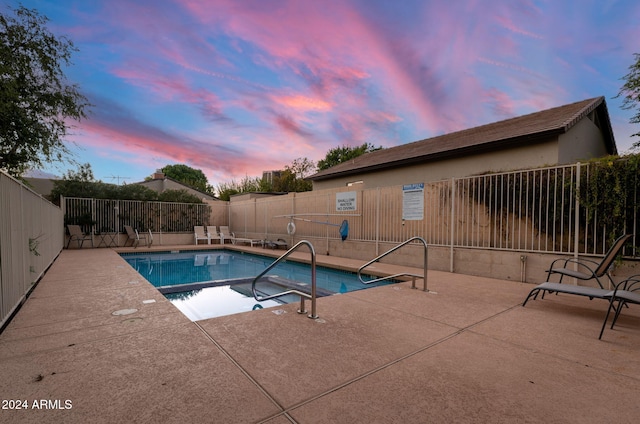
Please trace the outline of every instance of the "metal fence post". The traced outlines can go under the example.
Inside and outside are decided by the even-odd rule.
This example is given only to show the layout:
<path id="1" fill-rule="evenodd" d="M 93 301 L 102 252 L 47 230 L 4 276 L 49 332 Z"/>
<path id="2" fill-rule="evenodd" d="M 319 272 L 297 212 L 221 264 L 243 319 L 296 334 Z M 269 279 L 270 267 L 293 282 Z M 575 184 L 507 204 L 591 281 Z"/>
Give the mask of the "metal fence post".
<path id="1" fill-rule="evenodd" d="M 574 235 L 574 256 L 577 260 L 579 252 L 579 241 L 580 219 L 579 215 L 580 202 L 579 197 L 580 189 L 581 163 L 577 161 L 576 166 L 576 187 L 575 191 L 576 193 L 575 200 L 575 204 Z"/>
<path id="2" fill-rule="evenodd" d="M 380 233 L 380 194 L 381 188 L 377 186 L 376 208 L 376 217 L 375 240 L 376 241 L 375 248 L 375 253 L 377 257 L 379 255 Z"/>
<path id="3" fill-rule="evenodd" d="M 451 222 L 450 237 L 450 272 L 453 273 L 454 271 L 454 251 L 455 221 L 456 223 L 455 216 L 455 194 L 456 196 L 455 187 L 455 178 L 452 176 L 451 181 L 450 197 L 451 205 L 451 217 L 450 224 Z"/>

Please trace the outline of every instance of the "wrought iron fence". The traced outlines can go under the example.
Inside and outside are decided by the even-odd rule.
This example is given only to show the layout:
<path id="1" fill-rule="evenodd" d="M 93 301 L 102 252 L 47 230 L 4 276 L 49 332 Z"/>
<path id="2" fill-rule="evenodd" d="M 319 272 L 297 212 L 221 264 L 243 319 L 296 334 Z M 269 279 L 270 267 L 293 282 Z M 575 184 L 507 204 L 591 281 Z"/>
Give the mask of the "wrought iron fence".
<path id="1" fill-rule="evenodd" d="M 64 200 L 65 223 L 80 224 L 85 232 L 122 231 L 125 224 L 143 231 L 150 229 L 154 232 L 192 232 L 195 225 L 229 225 L 234 233 L 275 238 L 288 236 L 289 223 L 295 223 L 297 237 L 332 239 L 340 239 L 338 227 L 344 219 L 349 220 L 349 240 L 398 243 L 415 236 L 421 236 L 431 245 L 471 248 L 597 255 L 603 254 L 614 239 L 623 233 L 636 235 L 624 251 L 625 256 L 638 257 L 637 229 L 640 223 L 638 167 L 630 167 L 623 181 L 611 172 L 615 165 L 604 162 L 559 166 L 450 179 L 418 185 L 422 191 L 421 212 L 407 217 L 404 186 L 398 186 L 356 190 L 342 188 L 233 202 L 211 209 L 207 204 L 196 204 L 68 198 Z M 336 206 L 337 193 L 353 192 L 355 210 L 341 211 Z"/>
<path id="2" fill-rule="evenodd" d="M 491 174 L 426 183 L 420 186 L 423 191 L 423 207 L 420 219 L 406 218 L 403 185 L 355 191 L 357 211 L 339 213 L 336 209 L 336 193 L 351 191 L 347 188 L 292 194 L 286 197 L 266 198 L 230 203 L 230 227 L 234 232 L 272 235 L 286 235 L 287 222 L 296 223 L 296 237 L 339 239 L 339 233 L 330 229 L 344 219 L 350 221 L 350 240 L 393 242 L 398 243 L 414 236 L 423 237 L 430 245 L 539 252 L 599 255 L 604 254 L 613 240 L 623 233 L 636 235 L 624 250 L 625 257 L 638 257 L 637 229 L 640 223 L 637 172 L 632 167 L 625 183 L 603 176 L 608 164 L 597 163 L 579 164 Z"/>
<path id="3" fill-rule="evenodd" d="M 193 227 L 197 225 L 209 225 L 211 214 L 211 209 L 208 204 L 147 201 L 76 198 L 63 198 L 62 202 L 64 213 L 65 224 L 76 224 L 81 226 L 85 232 L 124 232 L 124 226 L 129 225 L 143 232 L 149 230 L 153 232 L 193 232 Z"/>

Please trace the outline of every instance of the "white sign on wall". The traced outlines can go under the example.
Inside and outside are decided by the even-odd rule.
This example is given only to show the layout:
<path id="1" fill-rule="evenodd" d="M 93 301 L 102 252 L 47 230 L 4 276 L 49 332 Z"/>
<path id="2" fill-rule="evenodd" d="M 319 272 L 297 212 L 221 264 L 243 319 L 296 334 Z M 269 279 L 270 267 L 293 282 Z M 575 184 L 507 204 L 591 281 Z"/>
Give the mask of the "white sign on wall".
<path id="1" fill-rule="evenodd" d="M 357 211 L 357 192 L 353 191 L 351 192 L 344 192 L 336 193 L 336 211 L 340 212 L 345 211 Z"/>
<path id="2" fill-rule="evenodd" d="M 424 216 L 424 183 L 417 183 L 415 184 L 411 184 L 403 185 L 403 220 L 423 220 Z"/>

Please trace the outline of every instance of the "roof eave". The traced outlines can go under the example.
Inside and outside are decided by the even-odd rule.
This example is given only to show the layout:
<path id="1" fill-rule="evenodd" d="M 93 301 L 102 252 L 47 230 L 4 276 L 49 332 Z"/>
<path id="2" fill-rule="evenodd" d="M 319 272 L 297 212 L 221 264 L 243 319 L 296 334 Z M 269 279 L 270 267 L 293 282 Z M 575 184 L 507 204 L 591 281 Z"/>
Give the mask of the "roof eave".
<path id="1" fill-rule="evenodd" d="M 307 178 L 312 181 L 320 181 L 381 170 L 394 168 L 437 160 L 449 159 L 466 155 L 484 153 L 497 150 L 520 142 L 535 143 L 546 140 L 551 136 L 557 135 L 566 132 L 566 127 L 561 127 L 534 134 L 499 140 L 471 146 L 467 146 L 452 150 L 443 151 L 414 157 L 357 168 L 350 169 L 316 177 L 312 176 Z"/>

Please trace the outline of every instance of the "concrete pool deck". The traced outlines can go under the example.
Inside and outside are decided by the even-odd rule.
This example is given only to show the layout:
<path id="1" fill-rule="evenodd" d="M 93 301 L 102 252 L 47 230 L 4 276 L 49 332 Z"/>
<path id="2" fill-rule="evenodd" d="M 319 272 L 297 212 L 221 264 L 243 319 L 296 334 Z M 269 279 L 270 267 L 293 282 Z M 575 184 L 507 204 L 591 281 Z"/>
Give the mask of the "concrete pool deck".
<path id="1" fill-rule="evenodd" d="M 318 299 L 318 321 L 296 313 L 298 303 L 195 322 L 191 322 L 111 249 L 63 250 L 0 337 L 0 391 L 4 408 L 0 410 L 0 423 L 70 423 L 314 423 L 508 423 L 521 422 L 570 423 L 637 422 L 640 412 L 640 308 L 634 305 L 624 311 L 614 330 L 606 329 L 602 341 L 598 337 L 607 302 L 568 295 L 550 295 L 520 306 L 533 285 L 429 270 L 427 292 L 410 289 L 410 282 Z M 362 262 L 318 255 L 318 262 L 357 268 Z M 398 267 L 377 263 L 380 270 L 395 273 Z M 261 248 L 245 249 L 265 253 Z"/>

